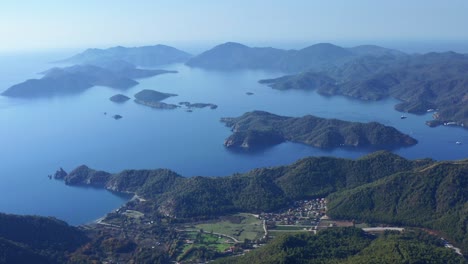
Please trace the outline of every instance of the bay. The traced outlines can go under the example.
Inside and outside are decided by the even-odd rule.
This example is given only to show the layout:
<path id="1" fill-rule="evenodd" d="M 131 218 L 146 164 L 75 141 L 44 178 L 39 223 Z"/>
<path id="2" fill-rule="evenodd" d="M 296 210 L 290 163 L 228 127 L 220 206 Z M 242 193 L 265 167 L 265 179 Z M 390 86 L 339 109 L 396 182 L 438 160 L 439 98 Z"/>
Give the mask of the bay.
<path id="1" fill-rule="evenodd" d="M 278 91 L 257 83 L 261 79 L 277 77 L 283 73 L 250 70 L 230 72 L 209 71 L 189 68 L 181 64 L 159 67 L 168 70 L 178 70 L 179 74 L 168 74 L 140 80 L 140 84 L 122 93 L 130 97 L 142 89 L 151 89 L 180 95 L 166 99 L 166 103 L 191 102 L 213 103 L 219 105 L 217 109 L 196 109 L 187 113 L 183 108 L 174 110 L 158 110 L 139 105 L 131 101 L 121 104 L 112 103 L 108 98 L 120 91 L 104 87 L 94 87 L 80 94 L 67 96 L 29 100 L 0 97 L 0 212 L 54 216 L 76 225 L 91 221 L 118 207 L 130 197 L 96 189 L 66 186 L 60 181 L 49 180 L 47 176 L 60 167 L 68 171 L 82 164 L 101 170 L 116 172 L 126 169 L 142 169 L 169 168 L 184 176 L 224 176 L 260 167 L 288 164 L 306 156 L 329 156 L 357 158 L 370 152 L 370 150 L 341 149 L 323 150 L 300 144 L 286 143 L 260 151 L 248 153 L 232 151 L 224 148 L 223 141 L 232 132 L 219 121 L 221 117 L 236 117 L 248 111 L 261 110 L 288 116 L 300 116 L 311 114 L 322 117 L 364 122 L 375 121 L 392 126 L 416 138 L 419 142 L 416 146 L 393 150 L 398 154 L 412 159 L 429 157 L 438 160 L 460 159 L 467 158 L 468 133 L 465 129 L 449 127 L 428 128 L 423 122 L 431 119 L 430 114 L 421 116 L 407 114 L 408 119 L 400 119 L 401 114 L 392 108 L 398 101 L 391 99 L 375 102 L 364 102 L 340 96 L 324 97 L 312 91 Z M 67 57 L 65 53 L 47 53 L 49 54 L 0 55 L 0 91 L 27 79 L 41 77 L 38 73 L 54 66 L 48 62 Z M 118 113 L 124 117 L 118 121 L 110 117 Z M 466 145 L 455 145 L 456 141 L 466 142 Z M 254 95 L 249 96 L 245 93 L 253 91 Z"/>

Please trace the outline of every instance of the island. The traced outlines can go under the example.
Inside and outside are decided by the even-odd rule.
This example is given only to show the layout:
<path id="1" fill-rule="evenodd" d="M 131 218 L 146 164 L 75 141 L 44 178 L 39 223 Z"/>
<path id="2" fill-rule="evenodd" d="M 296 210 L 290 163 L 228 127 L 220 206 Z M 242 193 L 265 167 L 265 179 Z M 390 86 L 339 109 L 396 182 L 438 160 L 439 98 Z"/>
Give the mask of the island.
<path id="1" fill-rule="evenodd" d="M 179 102 L 179 105 L 183 105 L 190 109 L 191 108 L 202 108 L 209 107 L 211 109 L 216 109 L 219 107 L 215 104 L 209 103 L 197 103 L 183 102 Z"/>
<path id="2" fill-rule="evenodd" d="M 136 65 L 144 67 L 152 67 L 169 64 L 186 62 L 191 56 L 190 54 L 170 46 L 162 45 L 152 45 L 154 46 L 130 47 L 125 47 L 119 46 L 106 49 L 97 49 L 95 48 L 86 50 L 69 58 L 59 61 L 61 63 L 86 64 L 112 60 L 121 60 Z"/>
<path id="3" fill-rule="evenodd" d="M 123 103 L 129 100 L 131 98 L 122 94 L 117 94 L 109 98 L 110 101 L 118 103 Z"/>
<path id="4" fill-rule="evenodd" d="M 175 73 L 175 71 L 155 70 L 138 69 L 134 66 L 127 63 L 116 62 L 110 64 L 109 68 L 105 68 L 98 66 L 88 64 L 84 65 L 78 65 L 62 68 L 53 68 L 44 72 L 44 76 L 40 79 L 31 79 L 19 84 L 13 85 L 2 93 L 3 96 L 29 98 L 46 97 L 80 93 L 94 86 L 104 86 L 116 89 L 123 90 L 130 88 L 138 84 L 134 79 L 154 76 L 167 73 Z"/>
<path id="5" fill-rule="evenodd" d="M 162 102 L 161 101 L 166 99 L 170 97 L 177 96 L 177 94 L 165 93 L 159 92 L 154 90 L 146 89 L 141 91 L 134 95 L 135 99 L 134 101 L 139 104 L 151 107 L 151 108 L 160 109 L 175 109 L 181 106 L 174 104 L 169 104 Z"/>
<path id="6" fill-rule="evenodd" d="M 397 129 L 374 122 L 366 123 L 351 122 L 334 119 L 329 119 L 321 118 L 310 115 L 298 118 L 281 116 L 262 111 L 248 112 L 237 118 L 223 118 L 220 120 L 233 130 L 233 134 L 225 140 L 224 145 L 229 148 L 233 148 L 252 149 L 271 146 L 287 141 L 301 143 L 320 148 L 352 147 L 391 148 L 410 146 L 418 143 L 415 139 L 398 131 Z"/>

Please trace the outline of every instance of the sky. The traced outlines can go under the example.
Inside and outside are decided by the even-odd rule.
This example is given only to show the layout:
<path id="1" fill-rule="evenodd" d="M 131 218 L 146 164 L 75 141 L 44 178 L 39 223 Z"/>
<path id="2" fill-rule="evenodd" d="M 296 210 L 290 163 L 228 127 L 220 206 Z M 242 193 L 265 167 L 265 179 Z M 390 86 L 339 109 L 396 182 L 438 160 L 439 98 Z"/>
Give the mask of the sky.
<path id="1" fill-rule="evenodd" d="M 118 45 L 130 46 L 160 44 L 184 46 L 194 45 L 211 45 L 232 41 L 261 46 L 278 46 L 295 43 L 297 45 L 327 42 L 342 44 L 417 43 L 468 42 L 468 0 L 280 0 L 120 0 L 1 0 L 0 5 L 0 52 L 97 47 L 106 47 Z"/>

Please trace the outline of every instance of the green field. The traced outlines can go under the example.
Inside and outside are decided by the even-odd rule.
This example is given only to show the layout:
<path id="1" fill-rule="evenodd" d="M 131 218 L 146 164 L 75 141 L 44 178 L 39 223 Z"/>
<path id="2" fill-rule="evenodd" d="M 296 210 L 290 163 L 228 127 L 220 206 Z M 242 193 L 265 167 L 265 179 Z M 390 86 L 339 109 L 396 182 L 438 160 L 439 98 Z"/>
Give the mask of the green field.
<path id="1" fill-rule="evenodd" d="M 244 241 L 244 239 L 248 239 L 252 240 L 262 238 L 264 234 L 263 226 L 263 222 L 259 220 L 254 216 L 250 214 L 240 213 L 227 217 L 223 218 L 219 221 L 210 223 L 205 223 L 194 226 L 198 229 L 203 229 L 207 233 L 213 232 L 227 235 L 235 238 L 239 241 Z"/>
<path id="2" fill-rule="evenodd" d="M 178 252 L 176 259 L 179 261 L 186 261 L 190 260 L 194 257 L 196 260 L 196 255 L 200 252 L 216 252 L 221 253 L 230 248 L 234 244 L 231 240 L 221 236 L 203 232 L 203 233 L 195 231 L 191 232 L 187 232 L 184 234 L 184 238 L 193 242 L 189 243 L 183 242 L 178 248 Z"/>

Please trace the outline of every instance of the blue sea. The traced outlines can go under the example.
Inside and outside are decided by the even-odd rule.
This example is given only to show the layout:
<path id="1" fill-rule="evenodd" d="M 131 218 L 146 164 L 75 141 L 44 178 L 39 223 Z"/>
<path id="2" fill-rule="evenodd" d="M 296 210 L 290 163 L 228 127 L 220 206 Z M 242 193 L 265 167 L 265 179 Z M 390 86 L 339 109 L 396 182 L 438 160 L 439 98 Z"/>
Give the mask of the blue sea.
<path id="1" fill-rule="evenodd" d="M 448 127 L 429 128 L 423 123 L 431 118 L 431 114 L 420 116 L 408 114 L 408 119 L 400 119 L 401 114 L 392 108 L 399 101 L 392 99 L 376 102 L 364 102 L 339 96 L 323 97 L 312 91 L 278 91 L 257 83 L 261 79 L 281 76 L 282 72 L 248 71 L 223 72 L 189 68 L 181 64 L 159 67 L 168 70 L 178 70 L 179 74 L 167 74 L 139 80 L 140 84 L 122 93 L 130 97 L 142 89 L 153 89 L 158 91 L 179 94 L 168 99 L 165 103 L 177 103 L 183 101 L 218 104 L 218 109 L 196 109 L 192 112 L 187 112 L 183 109 L 169 110 L 158 110 L 135 104 L 132 100 L 120 105 L 112 102 L 108 98 L 120 91 L 104 87 L 94 87 L 80 94 L 58 97 L 29 100 L 0 97 L 0 212 L 52 216 L 62 219 L 74 225 L 90 222 L 121 206 L 129 197 L 94 188 L 72 187 L 46 177 L 62 166 L 67 172 L 84 163 L 92 168 L 112 172 L 118 172 L 124 169 L 142 169 L 169 168 L 184 176 L 224 176 L 260 167 L 288 164 L 306 156 L 329 156 L 357 158 L 367 154 L 370 150 L 337 149 L 323 150 L 300 144 L 284 143 L 258 152 L 248 153 L 231 151 L 224 148 L 223 140 L 230 135 L 230 130 L 218 121 L 223 117 L 236 117 L 248 111 L 261 110 L 288 116 L 301 116 L 310 114 L 322 117 L 364 122 L 375 121 L 392 126 L 420 141 L 416 146 L 393 150 L 398 154 L 411 159 L 428 158 L 439 160 L 468 158 L 468 131 L 460 128 Z M 29 78 L 40 78 L 40 72 L 55 66 L 49 62 L 68 57 L 70 53 L 49 53 L 0 55 L 0 91 Z M 118 121 L 110 117 L 118 113 L 124 117 Z M 457 140 L 467 144 L 456 145 Z M 245 93 L 253 91 L 254 95 L 249 96 Z"/>

